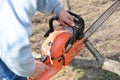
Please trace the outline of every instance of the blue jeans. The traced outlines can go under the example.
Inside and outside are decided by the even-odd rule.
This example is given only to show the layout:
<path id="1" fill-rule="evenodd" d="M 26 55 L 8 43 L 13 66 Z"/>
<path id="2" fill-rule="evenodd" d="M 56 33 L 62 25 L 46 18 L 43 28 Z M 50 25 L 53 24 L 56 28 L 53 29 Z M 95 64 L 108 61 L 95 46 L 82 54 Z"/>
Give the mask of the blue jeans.
<path id="1" fill-rule="evenodd" d="M 10 70 L 4 63 L 0 58 L 0 80 L 27 80 L 27 78 L 26 77 L 22 77 L 17 75 Z"/>

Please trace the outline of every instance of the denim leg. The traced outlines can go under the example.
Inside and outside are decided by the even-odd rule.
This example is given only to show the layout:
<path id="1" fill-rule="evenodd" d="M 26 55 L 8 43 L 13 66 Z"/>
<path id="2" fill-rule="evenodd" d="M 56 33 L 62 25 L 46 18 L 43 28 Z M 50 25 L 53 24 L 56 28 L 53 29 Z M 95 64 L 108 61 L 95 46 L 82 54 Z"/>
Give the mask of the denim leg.
<path id="1" fill-rule="evenodd" d="M 26 77 L 22 77 L 17 75 L 10 70 L 4 63 L 0 58 L 0 80 L 27 80 L 27 78 Z"/>

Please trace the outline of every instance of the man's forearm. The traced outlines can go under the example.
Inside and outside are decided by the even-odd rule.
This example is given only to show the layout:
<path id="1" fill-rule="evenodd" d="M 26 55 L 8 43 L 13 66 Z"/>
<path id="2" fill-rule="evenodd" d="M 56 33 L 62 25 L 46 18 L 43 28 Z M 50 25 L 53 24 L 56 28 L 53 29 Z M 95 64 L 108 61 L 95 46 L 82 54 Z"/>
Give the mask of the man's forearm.
<path id="1" fill-rule="evenodd" d="M 53 14 L 51 13 L 55 14 L 58 14 L 63 7 L 62 6 L 60 0 L 38 0 L 38 4 L 37 9 L 38 10 L 47 14 Z"/>

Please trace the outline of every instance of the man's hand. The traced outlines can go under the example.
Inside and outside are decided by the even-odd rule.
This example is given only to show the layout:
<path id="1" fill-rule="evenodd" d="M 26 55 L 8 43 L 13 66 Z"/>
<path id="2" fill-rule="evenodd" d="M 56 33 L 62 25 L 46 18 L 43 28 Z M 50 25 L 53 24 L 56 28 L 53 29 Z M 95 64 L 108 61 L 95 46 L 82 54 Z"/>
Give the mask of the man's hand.
<path id="1" fill-rule="evenodd" d="M 58 13 L 59 21 L 64 27 L 66 24 L 70 26 L 75 26 L 75 25 L 73 21 L 74 17 L 67 12 L 67 11 L 63 9 Z"/>
<path id="2" fill-rule="evenodd" d="M 44 71 L 49 69 L 48 66 L 47 67 L 44 63 L 37 61 L 35 61 L 36 67 L 34 73 L 32 74 L 30 78 L 32 78 L 34 80 L 40 76 Z"/>

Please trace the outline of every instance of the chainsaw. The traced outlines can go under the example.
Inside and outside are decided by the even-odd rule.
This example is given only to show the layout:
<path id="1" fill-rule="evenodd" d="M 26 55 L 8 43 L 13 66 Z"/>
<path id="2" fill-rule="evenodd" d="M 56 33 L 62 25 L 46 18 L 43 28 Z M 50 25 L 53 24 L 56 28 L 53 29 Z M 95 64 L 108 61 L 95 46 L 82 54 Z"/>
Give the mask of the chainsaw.
<path id="1" fill-rule="evenodd" d="M 109 18 L 112 13 L 116 10 L 120 3 L 120 0 L 117 0 L 113 5 L 108 8 L 95 22 L 84 32 L 85 25 L 84 21 L 82 17 L 72 12 L 68 11 L 71 15 L 75 17 L 74 20 L 75 26 L 69 27 L 71 26 L 64 26 L 60 28 L 56 29 L 54 29 L 54 27 L 53 22 L 58 20 L 59 18 L 57 16 L 53 16 L 49 21 L 49 25 L 50 29 L 48 30 L 44 36 L 45 37 L 47 37 L 45 41 L 43 43 L 41 47 L 41 52 L 43 55 L 43 57 L 39 60 L 42 62 L 47 65 L 50 69 L 51 70 L 47 70 L 40 75 L 36 80 L 48 80 L 58 72 L 63 68 L 61 67 L 68 65 L 83 48 L 84 44 L 87 47 L 96 59 L 96 62 L 92 64 L 97 65 L 97 68 L 102 66 L 104 60 L 102 56 L 98 51 L 92 44 L 88 39 L 100 26 L 101 25 Z M 31 80 L 33 79 L 28 79 Z"/>
<path id="2" fill-rule="evenodd" d="M 56 16 L 52 17 L 49 22 L 49 26 L 50 28 L 46 33 L 44 36 L 47 37 L 45 41 L 43 43 L 41 47 L 41 52 L 43 55 L 43 57 L 41 59 L 42 62 L 47 65 L 50 69 L 51 70 L 46 70 L 43 74 L 39 76 L 38 80 L 48 80 L 59 71 L 63 68 L 61 67 L 68 65 L 73 59 L 80 51 L 81 50 L 82 50 L 84 38 L 84 20 L 79 16 L 71 12 L 68 12 L 75 17 L 74 20 L 75 26 L 72 27 L 68 26 L 62 26 L 62 27 L 55 30 L 54 29 L 53 22 L 56 20 L 58 20 L 58 17 Z"/>

